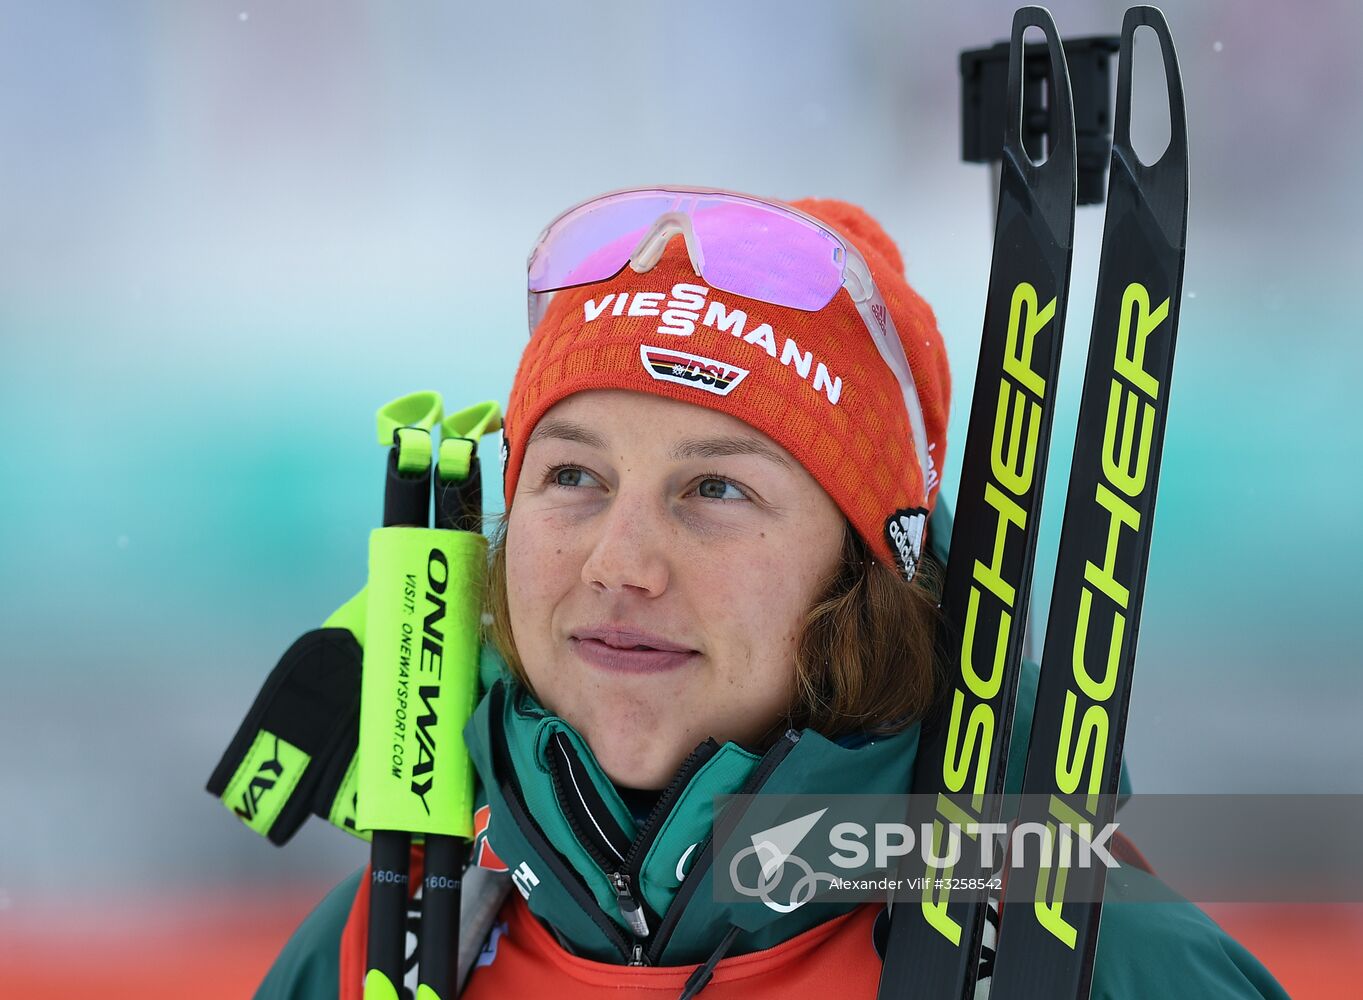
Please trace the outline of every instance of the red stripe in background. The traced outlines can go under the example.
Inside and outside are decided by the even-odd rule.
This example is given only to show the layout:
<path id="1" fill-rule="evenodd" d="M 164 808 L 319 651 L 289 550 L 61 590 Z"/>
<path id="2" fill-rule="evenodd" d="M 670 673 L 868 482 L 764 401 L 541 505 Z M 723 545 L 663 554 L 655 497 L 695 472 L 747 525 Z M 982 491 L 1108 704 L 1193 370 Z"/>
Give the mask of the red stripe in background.
<path id="1" fill-rule="evenodd" d="M 1229 934 L 1254 954 L 1273 974 L 1295 1000 L 1358 996 L 1363 976 L 1363 904 L 1281 904 L 1219 903 L 1200 905 Z"/>
<path id="2" fill-rule="evenodd" d="M 64 909 L 26 906 L 15 899 L 0 911 L 0 997 L 87 1000 L 240 1000 L 251 997 L 291 933 L 333 886 L 321 885 L 272 893 L 245 894 L 214 889 L 192 896 L 181 894 Z"/>
<path id="3" fill-rule="evenodd" d="M 176 896 L 80 910 L 39 910 L 12 905 L 0 910 L 0 993 L 7 997 L 40 997 L 60 1000 L 170 1000 L 192 996 L 199 1000 L 237 1000 L 251 996 L 292 931 L 331 887 L 319 886 L 314 889 L 296 888 L 283 893 L 240 896 L 211 891 L 195 897 Z M 1264 963 L 1296 1000 L 1350 996 L 1363 978 L 1363 904 L 1207 904 L 1202 908 Z"/>

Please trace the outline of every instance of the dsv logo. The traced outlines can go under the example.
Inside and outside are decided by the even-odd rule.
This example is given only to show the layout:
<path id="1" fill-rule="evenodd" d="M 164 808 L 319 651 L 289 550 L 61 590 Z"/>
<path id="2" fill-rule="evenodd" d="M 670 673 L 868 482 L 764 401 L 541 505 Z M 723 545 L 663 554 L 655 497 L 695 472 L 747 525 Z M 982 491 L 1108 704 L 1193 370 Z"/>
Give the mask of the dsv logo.
<path id="1" fill-rule="evenodd" d="M 727 395 L 749 374 L 747 370 L 716 360 L 693 354 L 641 345 L 640 357 L 646 371 L 653 379 L 685 385 L 722 396 Z"/>
<path id="2" fill-rule="evenodd" d="M 233 812 L 249 824 L 256 817 L 262 798 L 275 788 L 283 774 L 284 766 L 280 759 L 278 736 L 274 736 L 270 759 L 261 762 L 257 768 L 256 773 L 243 791 L 239 805 L 233 807 Z"/>

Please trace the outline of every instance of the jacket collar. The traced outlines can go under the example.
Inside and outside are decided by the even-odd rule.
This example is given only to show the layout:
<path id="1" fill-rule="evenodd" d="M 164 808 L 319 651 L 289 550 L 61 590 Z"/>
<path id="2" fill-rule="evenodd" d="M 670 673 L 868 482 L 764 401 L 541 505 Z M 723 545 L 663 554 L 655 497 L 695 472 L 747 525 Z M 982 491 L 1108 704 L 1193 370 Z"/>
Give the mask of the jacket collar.
<path id="1" fill-rule="evenodd" d="M 741 929 L 732 949 L 739 952 L 769 947 L 852 908 L 853 903 L 812 903 L 782 913 L 756 902 L 723 902 L 713 898 L 711 842 L 716 797 L 740 793 L 820 794 L 837 793 L 902 793 L 908 786 L 919 738 L 917 725 L 891 737 L 833 742 L 811 730 L 788 732 L 761 756 L 732 743 L 705 742 L 688 758 L 645 821 L 638 823 L 578 732 L 538 704 L 524 689 L 504 676 L 492 683 L 464 733 L 492 816 L 485 835 L 534 914 L 552 928 L 571 951 L 601 961 L 680 965 L 706 960 L 734 926 Z"/>

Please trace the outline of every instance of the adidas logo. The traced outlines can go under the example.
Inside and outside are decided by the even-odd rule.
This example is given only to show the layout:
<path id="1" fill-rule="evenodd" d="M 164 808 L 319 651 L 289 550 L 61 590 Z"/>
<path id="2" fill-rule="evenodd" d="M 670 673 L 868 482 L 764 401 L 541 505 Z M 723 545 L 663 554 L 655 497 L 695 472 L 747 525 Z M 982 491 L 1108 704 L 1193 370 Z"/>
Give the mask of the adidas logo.
<path id="1" fill-rule="evenodd" d="M 921 557 L 926 523 L 928 512 L 922 508 L 908 510 L 900 510 L 887 519 L 885 529 L 887 538 L 898 559 L 900 570 L 906 580 L 912 580 L 916 572 Z"/>

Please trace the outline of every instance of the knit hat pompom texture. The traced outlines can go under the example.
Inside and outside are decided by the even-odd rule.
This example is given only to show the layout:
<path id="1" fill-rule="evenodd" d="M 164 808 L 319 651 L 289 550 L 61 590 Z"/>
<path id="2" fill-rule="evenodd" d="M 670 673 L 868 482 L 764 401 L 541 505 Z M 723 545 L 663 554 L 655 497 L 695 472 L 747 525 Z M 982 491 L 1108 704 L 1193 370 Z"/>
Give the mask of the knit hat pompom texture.
<path id="1" fill-rule="evenodd" d="M 731 414 L 775 440 L 798 460 L 834 500 L 877 559 L 911 579 L 920 556 L 926 519 L 935 502 L 944 455 L 951 383 L 945 348 L 931 308 L 906 282 L 901 253 L 880 225 L 859 207 L 837 200 L 809 199 L 787 203 L 824 223 L 855 245 L 865 259 L 901 339 L 918 391 L 928 442 L 926 463 L 917 457 L 899 383 L 881 357 L 847 290 L 840 288 L 828 306 L 814 312 L 778 306 L 709 287 L 694 271 L 682 238 L 672 238 L 657 265 L 642 275 L 627 267 L 610 279 L 557 292 L 531 337 L 515 377 L 505 420 L 504 482 L 508 508 L 512 504 L 529 434 L 547 410 L 574 392 L 612 388 L 651 393 Z M 776 272 L 779 256 L 753 256 L 754 266 Z"/>

